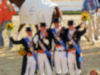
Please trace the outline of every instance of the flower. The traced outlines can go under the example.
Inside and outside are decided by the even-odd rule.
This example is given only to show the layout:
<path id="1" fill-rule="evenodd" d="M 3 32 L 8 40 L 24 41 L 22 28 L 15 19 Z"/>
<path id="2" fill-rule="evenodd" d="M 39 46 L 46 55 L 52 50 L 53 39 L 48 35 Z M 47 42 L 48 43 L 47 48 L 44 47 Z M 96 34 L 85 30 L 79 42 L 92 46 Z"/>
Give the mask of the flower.
<path id="1" fill-rule="evenodd" d="M 90 21 L 90 17 L 89 13 L 85 12 L 82 12 L 82 15 L 81 20 L 84 21 Z"/>
<path id="2" fill-rule="evenodd" d="M 14 27 L 14 26 L 10 21 L 7 25 L 6 23 L 6 29 L 12 31 Z"/>
<path id="3" fill-rule="evenodd" d="M 19 52 L 18 50 L 18 55 L 21 56 L 25 56 L 26 54 L 25 48 L 22 46 L 21 45 Z"/>

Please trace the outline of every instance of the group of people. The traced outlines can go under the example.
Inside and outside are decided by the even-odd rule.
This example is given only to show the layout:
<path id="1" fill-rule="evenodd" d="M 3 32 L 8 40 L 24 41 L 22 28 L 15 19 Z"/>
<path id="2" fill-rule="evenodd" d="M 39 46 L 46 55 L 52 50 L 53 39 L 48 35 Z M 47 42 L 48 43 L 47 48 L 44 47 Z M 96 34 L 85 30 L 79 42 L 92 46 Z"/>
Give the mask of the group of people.
<path id="1" fill-rule="evenodd" d="M 9 36 L 10 40 L 10 46 L 8 47 L 12 48 L 12 45 L 15 44 L 22 44 L 24 48 L 25 55 L 23 57 L 22 70 L 21 75 L 35 75 L 35 74 L 39 69 L 39 75 L 53 75 L 53 71 L 55 66 L 56 74 L 57 75 L 62 75 L 60 74 L 67 75 L 70 73 L 70 75 L 80 75 L 82 72 L 82 63 L 83 57 L 81 48 L 80 43 L 81 37 L 86 33 L 86 29 L 88 32 L 87 36 L 86 36 L 88 40 L 92 41 L 94 44 L 94 39 L 98 39 L 97 31 L 99 27 L 95 27 L 99 25 L 99 20 L 96 20 L 94 21 L 94 15 L 98 17 L 95 18 L 100 19 L 99 17 L 100 15 L 99 0 L 85 0 L 84 5 L 83 11 L 85 11 L 89 13 L 91 19 L 89 23 L 88 30 L 86 25 L 83 30 L 80 30 L 82 24 L 78 25 L 79 26 L 74 26 L 74 22 L 73 20 L 69 20 L 67 24 L 69 26 L 63 27 L 61 24 L 61 22 L 59 18 L 54 18 L 52 22 L 54 26 L 53 28 L 47 28 L 47 25 L 49 25 L 45 22 L 41 22 L 40 24 L 40 28 L 39 28 L 34 36 L 33 35 L 31 27 L 27 27 L 26 30 L 27 37 L 26 35 L 26 37 L 21 39 L 22 40 L 14 40 L 12 36 Z M 4 44 L 2 35 L 2 31 L 5 29 L 5 25 L 9 22 L 11 22 L 12 16 L 16 13 L 13 7 L 9 2 L 8 0 L 0 0 L 0 48 L 4 47 Z M 96 21 L 98 22 L 96 23 L 93 23 Z M 26 15 L 25 18 L 27 18 Z M 32 18 L 31 21 L 33 20 Z M 86 22 L 85 24 L 87 24 Z"/>
<path id="2" fill-rule="evenodd" d="M 12 36 L 10 36 L 10 40 L 15 44 L 22 44 L 24 47 L 24 51 L 25 49 L 26 53 L 23 58 L 22 72 L 21 75 L 34 75 L 37 70 L 39 70 L 40 75 L 53 75 L 53 69 L 55 66 L 56 71 L 56 75 L 62 75 L 60 74 L 67 75 L 70 73 L 70 75 L 80 75 L 82 72 L 82 60 L 83 60 L 81 47 L 80 46 L 80 40 L 82 35 L 85 34 L 87 27 L 83 27 L 85 28 L 82 30 L 80 30 L 81 26 L 81 24 L 75 27 L 74 25 L 74 21 L 73 20 L 69 20 L 67 26 L 68 24 L 68 28 L 66 27 L 62 27 L 61 23 L 60 22 L 59 18 L 55 18 L 53 22 L 54 26 L 54 28 L 47 28 L 47 24 L 44 22 L 40 23 L 40 28 L 33 37 L 32 35 L 32 31 L 30 27 L 27 27 L 26 29 L 27 37 L 24 38 L 20 40 L 14 40 Z"/>
<path id="3" fill-rule="evenodd" d="M 5 28 L 6 28 L 6 24 L 10 22 L 11 22 L 13 15 L 17 14 L 16 13 L 13 6 L 11 5 L 13 4 L 9 4 L 11 3 L 7 0 L 0 0 L 0 48 L 3 48 L 4 47 L 4 43 L 3 34 L 2 34 Z M 13 46 L 12 42 L 10 40 L 9 48 L 12 48 Z"/>

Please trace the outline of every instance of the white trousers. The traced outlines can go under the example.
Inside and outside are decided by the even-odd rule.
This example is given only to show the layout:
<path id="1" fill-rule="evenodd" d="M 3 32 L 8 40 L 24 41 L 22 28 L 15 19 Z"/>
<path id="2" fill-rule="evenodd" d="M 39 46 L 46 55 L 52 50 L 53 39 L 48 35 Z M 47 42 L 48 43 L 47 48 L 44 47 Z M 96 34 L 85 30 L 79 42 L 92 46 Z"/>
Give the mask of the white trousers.
<path id="1" fill-rule="evenodd" d="M 68 73 L 68 69 L 67 62 L 66 52 L 62 52 L 56 51 L 54 55 L 54 58 L 56 71 L 57 74 L 67 74 Z"/>
<path id="2" fill-rule="evenodd" d="M 88 25 L 87 36 L 88 37 L 90 41 L 94 41 L 95 34 L 96 28 L 95 18 L 95 14 L 93 15 L 94 14 L 90 14 L 90 17 L 91 19 Z"/>
<path id="3" fill-rule="evenodd" d="M 26 71 L 24 75 L 34 75 L 35 71 L 36 62 L 33 56 L 27 56 L 27 62 Z"/>
<path id="4" fill-rule="evenodd" d="M 96 32 L 95 30 L 96 37 L 100 36 L 100 16 L 97 16 L 96 19 Z"/>
<path id="5" fill-rule="evenodd" d="M 74 52 L 69 52 L 68 55 L 68 63 L 70 75 L 79 75 L 78 72 L 78 70 L 76 62 L 76 53 Z"/>
<path id="6" fill-rule="evenodd" d="M 44 53 L 38 53 L 38 65 L 39 67 L 40 75 L 52 75 L 52 70 L 48 59 L 46 54 Z M 47 73 L 48 74 L 45 74 L 45 68 Z"/>

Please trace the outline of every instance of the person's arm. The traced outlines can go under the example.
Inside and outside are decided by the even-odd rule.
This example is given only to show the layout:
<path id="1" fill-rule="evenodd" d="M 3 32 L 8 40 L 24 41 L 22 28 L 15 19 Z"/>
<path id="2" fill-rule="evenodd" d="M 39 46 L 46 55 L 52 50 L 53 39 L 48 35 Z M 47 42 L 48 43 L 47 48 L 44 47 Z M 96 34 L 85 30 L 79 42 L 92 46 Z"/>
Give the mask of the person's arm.
<path id="1" fill-rule="evenodd" d="M 11 36 L 10 39 L 14 44 L 23 44 L 23 39 L 18 41 L 19 40 L 14 40 Z"/>
<path id="2" fill-rule="evenodd" d="M 97 4 L 96 8 L 99 8 L 100 6 L 100 1 L 99 3 L 100 0 L 95 0 L 96 6 Z"/>
<path id="3" fill-rule="evenodd" d="M 82 23 L 79 24 L 79 25 L 75 27 L 76 30 L 80 29 L 82 25 Z"/>
<path id="4" fill-rule="evenodd" d="M 15 15 L 16 13 L 16 12 L 13 5 L 11 5 L 12 9 L 12 15 Z"/>
<path id="5" fill-rule="evenodd" d="M 86 33 L 86 29 L 87 29 L 85 26 L 84 30 L 80 31 L 77 32 L 79 36 L 81 36 L 85 34 Z"/>

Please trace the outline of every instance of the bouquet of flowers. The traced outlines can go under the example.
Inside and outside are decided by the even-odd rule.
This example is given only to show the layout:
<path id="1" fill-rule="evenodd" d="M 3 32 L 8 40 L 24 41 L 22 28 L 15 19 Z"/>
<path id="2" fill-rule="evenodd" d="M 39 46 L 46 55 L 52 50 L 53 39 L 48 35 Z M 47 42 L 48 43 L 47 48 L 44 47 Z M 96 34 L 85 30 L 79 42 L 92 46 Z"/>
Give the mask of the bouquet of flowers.
<path id="1" fill-rule="evenodd" d="M 14 27 L 14 25 L 13 24 L 9 22 L 6 26 L 6 28 L 8 31 L 12 31 Z"/>
<path id="2" fill-rule="evenodd" d="M 21 46 L 18 52 L 18 55 L 20 56 L 24 56 L 28 53 L 24 50 L 26 49 L 22 46 Z"/>
<path id="3" fill-rule="evenodd" d="M 81 20 L 84 21 L 90 21 L 90 16 L 88 12 L 82 12 L 82 13 L 81 17 L 82 15 Z"/>

